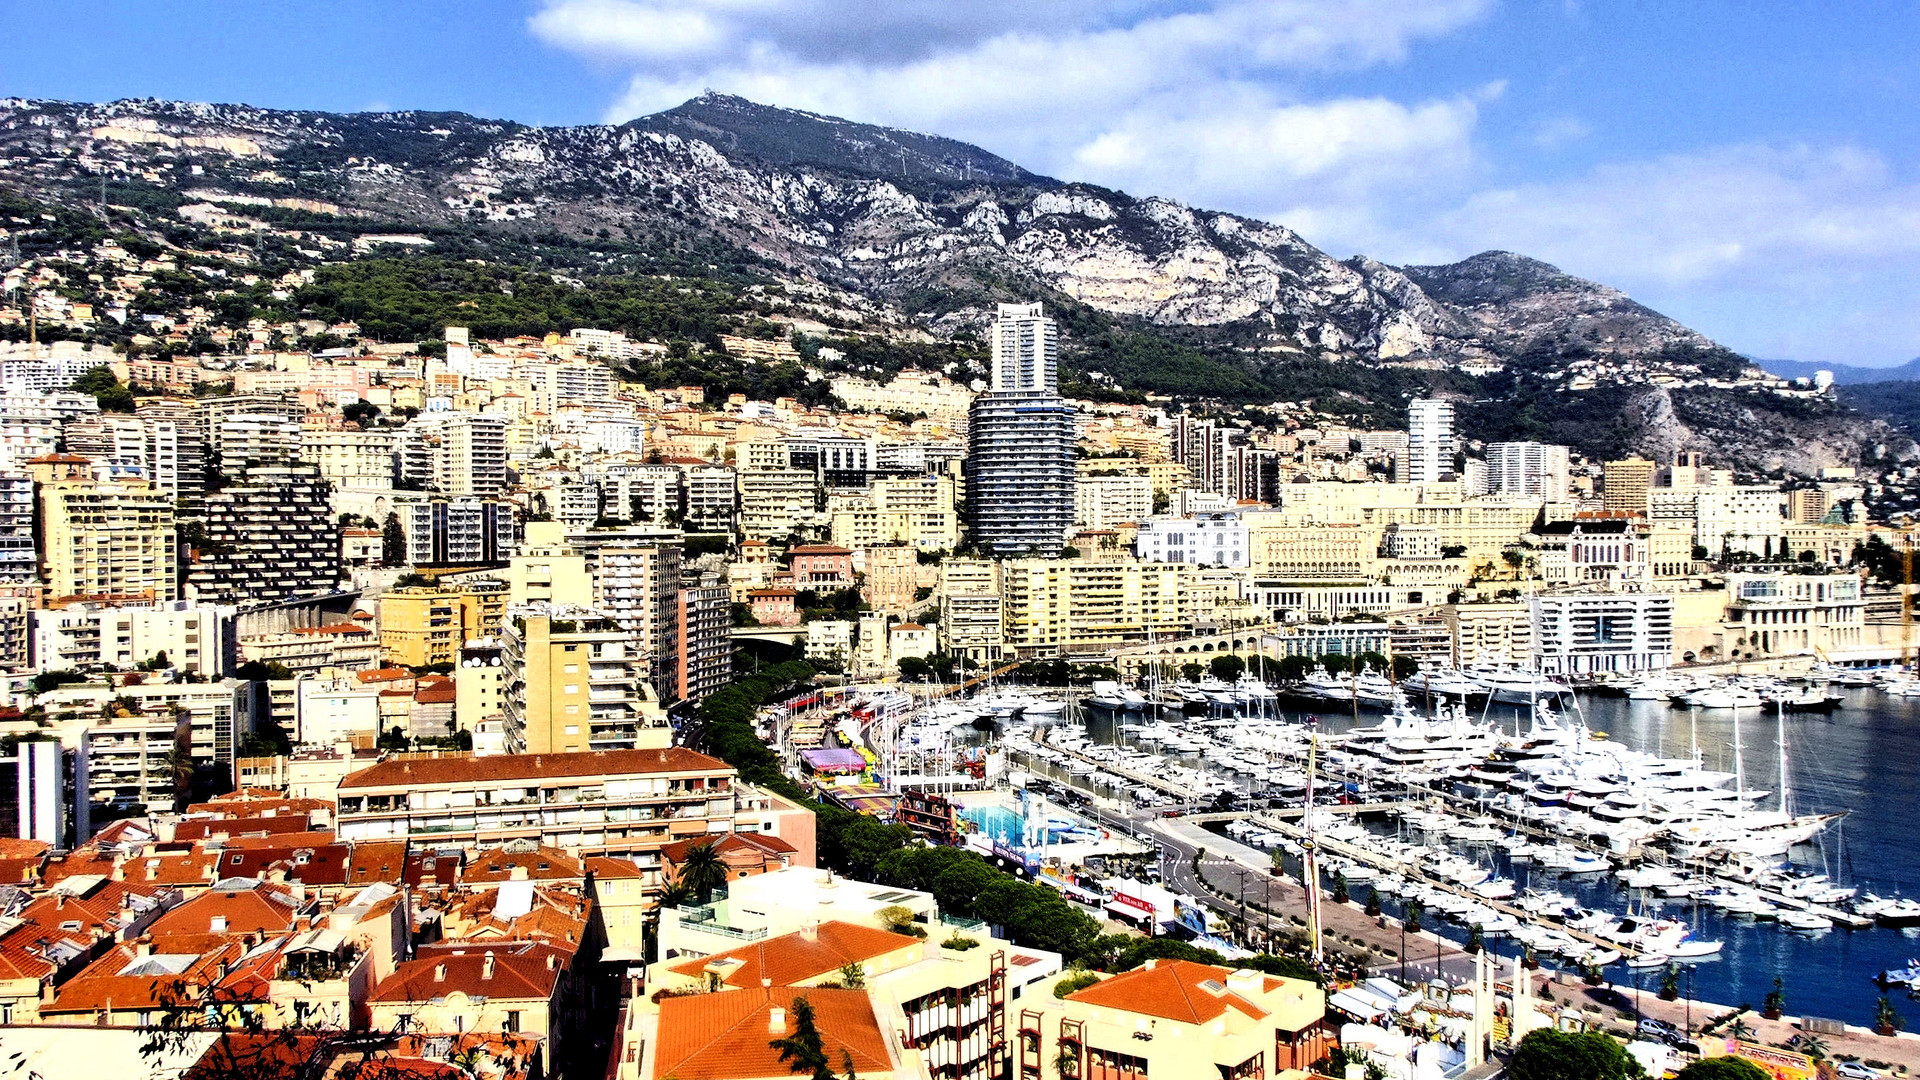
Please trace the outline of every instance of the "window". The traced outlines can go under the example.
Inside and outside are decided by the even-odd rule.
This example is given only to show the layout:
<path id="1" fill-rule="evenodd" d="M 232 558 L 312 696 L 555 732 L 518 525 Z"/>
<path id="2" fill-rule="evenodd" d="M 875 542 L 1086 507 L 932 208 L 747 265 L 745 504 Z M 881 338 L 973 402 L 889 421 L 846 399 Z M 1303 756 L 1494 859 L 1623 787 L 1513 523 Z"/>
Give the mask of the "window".
<path id="1" fill-rule="evenodd" d="M 1135 1080 L 1148 1076 L 1148 1063 L 1145 1057 L 1116 1052 L 1090 1046 L 1087 1050 L 1088 1067 L 1086 1073 L 1086 1080 Z M 1242 1080 L 1237 1074 L 1224 1080 Z"/>
<path id="2" fill-rule="evenodd" d="M 517 1010 L 508 1010 L 506 1020 L 506 1029 L 510 1032 L 521 1032 L 521 1011 Z"/>

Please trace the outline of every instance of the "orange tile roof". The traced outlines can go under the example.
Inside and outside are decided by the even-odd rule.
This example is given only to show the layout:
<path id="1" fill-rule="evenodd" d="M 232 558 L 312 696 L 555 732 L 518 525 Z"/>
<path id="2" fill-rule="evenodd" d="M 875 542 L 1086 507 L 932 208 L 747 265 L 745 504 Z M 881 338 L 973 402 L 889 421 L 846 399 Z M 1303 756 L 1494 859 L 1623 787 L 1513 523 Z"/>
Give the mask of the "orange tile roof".
<path id="1" fill-rule="evenodd" d="M 256 931 L 275 933 L 293 929 L 297 907 L 291 895 L 279 887 L 262 883 L 255 888 L 240 890 L 210 889 L 173 909 L 152 924 L 148 931 L 156 938 L 171 934 L 241 934 Z"/>
<path id="2" fill-rule="evenodd" d="M 637 865 L 629 860 L 603 856 L 594 856 L 585 860 L 586 869 L 598 879 L 619 878 L 642 878 L 646 873 Z"/>
<path id="3" fill-rule="evenodd" d="M 571 962 L 572 950 L 536 942 L 446 943 L 421 949 L 417 959 L 403 963 L 369 995 L 369 1002 L 425 1002 L 457 990 L 472 996 L 484 995 L 490 999 L 546 1000 L 552 997 L 556 984 Z M 495 958 L 490 977 L 487 972 L 486 956 Z"/>
<path id="4" fill-rule="evenodd" d="M 349 775 L 339 785 L 341 791 L 381 787 L 418 787 L 427 785 L 670 772 L 733 773 L 732 769 L 717 759 L 684 748 L 677 747 L 658 750 L 620 750 L 551 754 L 475 755 L 457 754 L 426 758 L 394 758 Z"/>
<path id="5" fill-rule="evenodd" d="M 399 884 L 405 869 L 408 847 L 406 840 L 394 841 L 363 841 L 353 843 L 347 871 L 347 883 L 355 885 L 378 883 Z"/>
<path id="6" fill-rule="evenodd" d="M 491 885 L 514 879 L 516 870 L 522 870 L 526 879 L 537 881 L 581 881 L 586 871 L 581 861 L 558 848 L 542 847 L 532 852 L 508 851 L 503 847 L 496 847 L 475 853 L 460 875 L 459 882 L 462 886 Z"/>
<path id="7" fill-rule="evenodd" d="M 770 1044 L 779 1035 L 770 1028 L 771 1010 L 777 1007 L 786 1011 L 785 1031 L 792 1031 L 794 1002 L 803 997 L 811 1007 L 827 1058 L 839 1068 L 843 1053 L 851 1058 L 855 1075 L 887 1073 L 893 1068 L 886 1037 L 878 1026 L 870 999 L 864 990 L 804 988 L 755 988 L 662 998 L 653 1077 L 686 1080 L 735 1080 L 786 1075 L 792 1071 Z"/>
<path id="8" fill-rule="evenodd" d="M 918 939 L 853 923 L 828 920 L 811 933 L 799 931 L 675 965 L 670 970 L 682 975 L 699 976 L 718 960 L 740 960 L 724 978 L 725 985 L 755 987 L 766 979 L 776 986 L 791 986 L 833 972 L 848 963 L 863 963 L 874 958 L 921 945 Z"/>
<path id="9" fill-rule="evenodd" d="M 1149 961 L 1147 966 L 1113 976 L 1067 996 L 1069 1000 L 1108 1007 L 1196 1025 L 1218 1017 L 1230 1006 L 1255 1020 L 1269 1015 L 1263 1007 L 1224 989 L 1232 970 L 1224 967 L 1181 960 Z M 1280 986 L 1280 981 L 1263 978 L 1263 992 Z M 1223 988 L 1217 993 L 1202 985 L 1210 980 Z"/>

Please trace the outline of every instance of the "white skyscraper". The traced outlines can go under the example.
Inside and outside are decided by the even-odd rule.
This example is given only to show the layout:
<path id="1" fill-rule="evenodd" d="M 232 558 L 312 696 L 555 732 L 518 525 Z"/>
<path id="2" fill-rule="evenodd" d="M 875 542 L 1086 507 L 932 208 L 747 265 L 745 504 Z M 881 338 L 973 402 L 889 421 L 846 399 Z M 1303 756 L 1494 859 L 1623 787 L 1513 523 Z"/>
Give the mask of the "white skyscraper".
<path id="1" fill-rule="evenodd" d="M 1051 394 L 1057 392 L 1057 365 L 1058 335 L 1056 323 L 1043 315 L 1041 303 L 1023 305 L 1001 304 L 992 331 L 992 390 L 996 392 L 1034 392 Z"/>
<path id="2" fill-rule="evenodd" d="M 1451 475 L 1454 469 L 1455 439 L 1453 426 L 1454 416 L 1452 403 L 1436 399 L 1414 399 L 1409 405 L 1409 439 L 1405 467 L 1397 478 L 1405 482 L 1430 483 Z"/>

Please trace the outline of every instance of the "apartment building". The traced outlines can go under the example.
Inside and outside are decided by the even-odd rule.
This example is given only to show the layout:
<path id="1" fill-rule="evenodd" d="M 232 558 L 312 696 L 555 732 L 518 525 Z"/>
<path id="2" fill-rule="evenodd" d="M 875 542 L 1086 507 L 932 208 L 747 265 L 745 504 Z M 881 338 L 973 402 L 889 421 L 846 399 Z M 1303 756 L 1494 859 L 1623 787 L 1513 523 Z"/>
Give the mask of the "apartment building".
<path id="1" fill-rule="evenodd" d="M 1000 567 L 1004 646 L 1024 657 L 1051 657 L 1100 653 L 1153 635 L 1172 637 L 1190 631 L 1192 624 L 1187 588 L 1191 571 L 1185 564 L 1026 559 L 1005 561 Z"/>
<path id="2" fill-rule="evenodd" d="M 735 770 L 719 761 L 683 748 L 390 759 L 342 779 L 336 799 L 336 834 L 344 841 L 408 839 L 442 845 L 494 844 L 519 838 L 574 853 L 625 855 L 643 866 L 657 866 L 660 849 L 679 839 L 731 832 L 736 809 Z"/>
<path id="3" fill-rule="evenodd" d="M 939 630 L 943 652 L 977 662 L 998 661 L 1006 644 L 998 564 L 988 560 L 949 558 L 941 563 L 941 578 L 937 591 L 940 613 Z"/>
<path id="4" fill-rule="evenodd" d="M 503 719 L 506 747 L 510 752 L 539 755 L 668 745 L 672 733 L 648 682 L 649 660 L 637 636 L 602 611 L 534 603 L 510 609 L 501 636 L 505 686 Z"/>
<path id="5" fill-rule="evenodd" d="M 516 514 L 511 503 L 470 497 L 409 502 L 398 509 L 406 535 L 408 563 L 417 566 L 475 565 L 505 561 L 513 552 Z"/>
<path id="6" fill-rule="evenodd" d="M 101 481 L 93 478 L 88 460 L 68 455 L 52 455 L 28 463 L 39 490 L 42 543 L 42 576 L 51 597 L 142 597 L 152 600 L 173 600 L 178 594 L 178 561 L 176 555 L 174 502 L 165 492 L 146 480 Z"/>
<path id="7" fill-rule="evenodd" d="M 1571 450 L 1566 446 L 1528 441 L 1492 442 L 1485 448 L 1488 479 L 1487 490 L 1495 494 L 1560 501 L 1568 498 Z"/>
<path id="8" fill-rule="evenodd" d="M 1246 1080 L 1304 1072 L 1338 1043 L 1338 1033 L 1326 1019 L 1326 993 L 1312 982 L 1179 960 L 1150 960 L 1142 967 L 1113 975 L 1059 998 L 1045 991 L 1053 979 L 1024 994 L 1018 1005 L 1011 1078 L 1037 1080 L 1057 1076 L 1072 1080 L 1123 1080 L 1150 1076 L 1158 1080 Z"/>
<path id="9" fill-rule="evenodd" d="M 337 489 L 389 489 L 393 487 L 395 476 L 395 434 L 388 429 L 360 430 L 348 428 L 340 430 L 304 432 L 300 446 L 301 458 L 318 469 L 321 476 Z"/>
<path id="10" fill-rule="evenodd" d="M 471 639 L 496 637 L 500 632 L 508 601 L 508 586 L 502 582 L 478 579 L 463 582 L 393 589 L 381 595 L 379 605 L 380 643 L 390 663 L 414 667 L 457 662 L 461 648 Z"/>
<path id="11" fill-rule="evenodd" d="M 717 574 L 704 574 L 697 583 L 682 585 L 676 603 L 678 659 L 673 668 L 676 679 L 672 697 L 696 702 L 729 684 L 732 679 L 732 652 L 730 590 Z"/>
<path id="12" fill-rule="evenodd" d="M 184 591 L 189 598 L 218 603 L 262 603 L 331 593 L 342 580 L 340 528 L 331 509 L 328 485 L 310 465 L 255 467 L 239 482 L 206 493 L 194 501 L 194 515 L 201 520 L 201 540 L 192 547 Z"/>
<path id="13" fill-rule="evenodd" d="M 406 482 L 447 495 L 489 497 L 499 493 L 507 486 L 506 418 L 498 415 L 445 411 L 421 413 L 398 432 L 395 448 L 399 477 Z"/>
<path id="14" fill-rule="evenodd" d="M 1075 483 L 1075 510 L 1074 523 L 1077 527 L 1092 529 L 1109 529 L 1122 525 L 1142 523 L 1154 515 L 1154 489 L 1152 479 L 1145 475 L 1092 476 L 1082 474 Z"/>
<path id="15" fill-rule="evenodd" d="M 81 603 L 31 612 L 32 662 L 42 670 L 74 670 L 107 665 L 127 670 L 161 657 L 174 670 L 203 679 L 217 679 L 235 665 L 234 608 L 170 600 L 148 607 L 110 606 Z"/>
<path id="16" fill-rule="evenodd" d="M 1648 510 L 1648 497 L 1657 467 L 1653 461 L 1636 457 L 1605 462 L 1603 474 L 1603 506 L 1608 513 L 1623 514 L 1646 514 Z"/>
<path id="17" fill-rule="evenodd" d="M 1674 597 L 1668 593 L 1593 591 L 1567 591 L 1534 596 L 1527 601 L 1532 633 L 1531 666 L 1550 675 L 1570 675 L 1600 672 L 1631 672 L 1665 668 L 1672 658 L 1674 639 Z"/>
<path id="18" fill-rule="evenodd" d="M 1455 643 L 1455 666 L 1504 666 L 1525 664 L 1532 654 L 1532 621 L 1527 604 L 1522 601 L 1495 602 L 1445 605 L 1438 610 L 1452 631 Z"/>
<path id="19" fill-rule="evenodd" d="M 33 479 L 25 474 L 15 475 L 0 475 L 0 586 L 37 583 L 39 579 L 39 559 L 35 537 L 35 491 Z"/>
<path id="20" fill-rule="evenodd" d="M 781 540 L 795 533 L 817 528 L 826 523 L 821 515 L 819 482 L 813 470 L 793 469 L 768 469 L 753 471 L 742 471 L 737 474 L 740 534 L 750 539 Z"/>

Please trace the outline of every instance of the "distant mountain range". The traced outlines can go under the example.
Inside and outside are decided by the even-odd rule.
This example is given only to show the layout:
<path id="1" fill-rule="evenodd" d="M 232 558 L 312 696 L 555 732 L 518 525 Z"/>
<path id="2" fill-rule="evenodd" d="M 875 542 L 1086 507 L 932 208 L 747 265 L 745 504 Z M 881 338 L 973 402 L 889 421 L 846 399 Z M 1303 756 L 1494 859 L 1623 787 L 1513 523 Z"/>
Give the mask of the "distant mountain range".
<path id="1" fill-rule="evenodd" d="M 987 151 L 956 141 L 709 94 L 622 125 L 536 127 L 451 113 L 337 114 L 147 100 L 92 104 L 0 98 L 0 185 L 28 198 L 79 208 L 96 206 L 109 179 L 113 206 L 162 239 L 213 213 L 346 240 L 371 257 L 400 254 L 380 236 L 406 231 L 447 257 L 542 262 L 580 273 L 650 265 L 674 274 L 749 273 L 832 288 L 868 312 L 896 311 L 940 339 L 983 326 L 997 301 L 1041 299 L 1063 319 L 1063 362 L 1087 388 L 1239 403 L 1302 400 L 1359 422 L 1397 422 L 1409 395 L 1438 392 L 1459 401 L 1468 438 L 1540 438 L 1570 443 L 1595 456 L 1695 449 L 1754 472 L 1858 462 L 1862 446 L 1913 445 L 1836 404 L 1706 387 L 1754 371 L 1752 363 L 1619 291 L 1522 255 L 1494 250 L 1448 265 L 1394 267 L 1361 255 L 1337 260 L 1279 224 L 1037 175 Z"/>
<path id="2" fill-rule="evenodd" d="M 1845 385 L 1915 380 L 1920 378 L 1920 357 L 1898 365 L 1886 366 L 1865 366 L 1785 360 L 1753 360 L 1759 367 L 1775 375 L 1788 379 L 1808 377 L 1821 370 L 1831 371 L 1836 384 Z"/>

